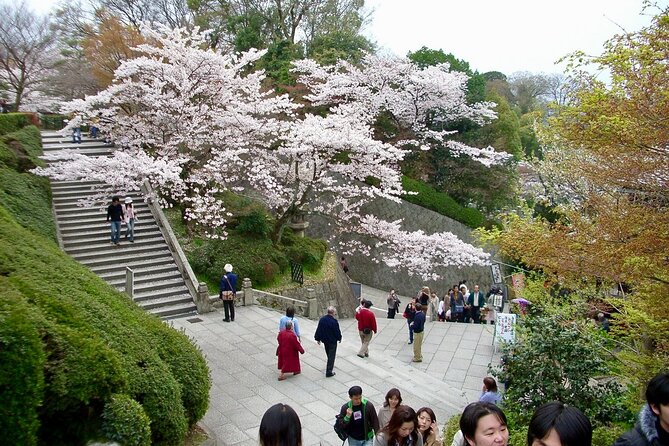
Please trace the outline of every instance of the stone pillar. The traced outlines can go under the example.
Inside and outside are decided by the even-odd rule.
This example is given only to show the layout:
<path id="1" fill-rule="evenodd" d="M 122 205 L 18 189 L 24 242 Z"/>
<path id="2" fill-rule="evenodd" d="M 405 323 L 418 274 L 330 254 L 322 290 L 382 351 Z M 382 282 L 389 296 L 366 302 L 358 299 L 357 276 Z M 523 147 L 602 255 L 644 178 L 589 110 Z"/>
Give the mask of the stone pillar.
<path id="1" fill-rule="evenodd" d="M 314 288 L 308 288 L 307 291 L 308 313 L 307 311 L 308 318 L 314 320 L 318 318 L 318 304 Z"/>
<path id="2" fill-rule="evenodd" d="M 247 278 L 243 279 L 242 289 L 243 293 L 242 304 L 244 306 L 254 305 L 256 304 L 252 287 L 251 279 Z"/>
<path id="3" fill-rule="evenodd" d="M 132 299 L 134 299 L 134 271 L 128 267 L 126 267 L 125 291 L 125 293 Z"/>
<path id="4" fill-rule="evenodd" d="M 212 309 L 209 298 L 209 293 L 207 285 L 203 282 L 199 282 L 197 291 L 195 304 L 196 302 L 197 311 L 199 314 L 211 312 Z"/>

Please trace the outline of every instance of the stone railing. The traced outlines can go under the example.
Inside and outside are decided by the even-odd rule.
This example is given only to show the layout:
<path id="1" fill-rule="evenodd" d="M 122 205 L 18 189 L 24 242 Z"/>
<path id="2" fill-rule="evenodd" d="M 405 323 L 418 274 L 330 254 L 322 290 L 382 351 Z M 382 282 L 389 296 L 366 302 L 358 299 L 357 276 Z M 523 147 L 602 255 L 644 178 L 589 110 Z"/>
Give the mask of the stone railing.
<path id="1" fill-rule="evenodd" d="M 287 307 L 291 305 L 295 307 L 295 314 L 310 319 L 315 320 L 319 318 L 317 298 L 313 289 L 307 287 L 307 300 L 296 299 L 267 292 L 258 290 L 252 288 L 251 280 L 246 277 L 243 281 L 241 297 L 241 305 L 258 305 L 282 311 Z"/>
<path id="2" fill-rule="evenodd" d="M 197 277 L 192 270 L 186 256 L 181 247 L 167 219 L 155 198 L 156 195 L 148 181 L 144 181 L 141 188 L 145 196 L 149 209 L 157 224 L 173 256 L 176 265 L 181 274 L 188 289 L 197 307 L 198 313 L 204 313 L 212 311 L 208 294 L 206 283 L 198 281 Z"/>

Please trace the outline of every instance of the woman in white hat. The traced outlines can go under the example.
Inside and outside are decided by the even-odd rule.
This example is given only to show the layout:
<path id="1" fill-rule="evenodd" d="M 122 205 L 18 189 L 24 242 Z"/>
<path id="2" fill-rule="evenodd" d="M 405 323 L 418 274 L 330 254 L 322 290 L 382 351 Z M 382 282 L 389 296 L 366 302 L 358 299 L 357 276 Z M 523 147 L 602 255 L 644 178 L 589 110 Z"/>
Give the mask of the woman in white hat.
<path id="1" fill-rule="evenodd" d="M 134 226 L 136 218 L 135 217 L 133 205 L 133 201 L 131 197 L 125 197 L 125 206 L 124 211 L 126 227 L 126 232 L 124 237 L 134 244 Z"/>

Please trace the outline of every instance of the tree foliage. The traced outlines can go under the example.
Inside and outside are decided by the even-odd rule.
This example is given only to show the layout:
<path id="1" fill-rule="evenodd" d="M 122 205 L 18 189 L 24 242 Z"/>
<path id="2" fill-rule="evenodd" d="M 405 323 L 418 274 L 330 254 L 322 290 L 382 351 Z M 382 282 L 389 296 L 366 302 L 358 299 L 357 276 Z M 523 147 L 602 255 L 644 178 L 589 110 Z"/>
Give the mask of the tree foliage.
<path id="1" fill-rule="evenodd" d="M 537 165 L 544 188 L 544 198 L 557 207 L 563 217 L 553 223 L 530 217 L 510 217 L 498 240 L 503 253 L 532 267 L 543 270 L 552 280 L 574 287 L 587 283 L 595 285 L 616 309 L 613 333 L 627 346 L 618 357 L 624 360 L 628 377 L 642 382 L 667 364 L 669 356 L 669 305 L 660 297 L 669 294 L 669 173 L 669 127 L 661 117 L 669 114 L 669 75 L 663 67 L 669 62 L 669 10 L 658 11 L 651 25 L 638 32 L 618 35 L 607 41 L 603 55 L 590 58 L 578 52 L 571 57 L 571 77 L 575 86 L 564 106 L 559 107 L 541 131 L 545 159 Z M 585 69 L 591 65 L 611 73 L 611 83 L 606 85 Z M 617 297 L 608 296 L 609 288 L 618 289 Z"/>
<path id="2" fill-rule="evenodd" d="M 69 153 L 53 154 L 53 159 L 68 159 L 68 163 L 55 163 L 40 172 L 57 178 L 98 178 L 110 188 L 99 191 L 101 200 L 111 189 L 132 190 L 147 178 L 160 192 L 165 206 L 178 201 L 190 226 L 214 237 L 225 237 L 226 209 L 220 192 L 228 189 L 246 193 L 263 202 L 273 216 L 272 240 L 279 244 L 286 224 L 302 213 L 317 213 L 329 217 L 337 230 L 375 236 L 380 246 L 388 248 L 383 260 L 391 266 L 401 265 L 415 274 L 430 275 L 435 265 L 461 265 L 485 262 L 486 253 L 462 242 L 450 233 L 427 234 L 402 231 L 400 222 L 385 222 L 360 210 L 373 196 L 397 199 L 403 193 L 399 163 L 411 149 L 427 149 L 439 143 L 454 152 L 472 157 L 488 167 L 508 158 L 508 154 L 496 152 L 492 147 L 481 149 L 451 140 L 452 131 L 435 131 L 431 124 L 466 118 L 483 124 L 495 116 L 488 103 L 467 104 L 465 86 L 467 77 L 442 65 L 421 69 L 404 58 L 366 56 L 358 67 L 340 60 L 335 66 L 322 66 L 311 60 L 296 62 L 294 70 L 306 91 L 303 99 L 320 112 L 314 115 L 286 96 L 264 90 L 264 73 L 248 70 L 265 52 L 250 51 L 238 57 L 206 49 L 207 36 L 194 30 L 146 29 L 147 44 L 139 45 L 140 57 L 121 63 L 113 84 L 98 95 L 68 104 L 66 109 L 78 115 L 69 125 L 101 113 L 100 127 L 115 139 L 119 148 L 111 158 L 94 158 Z M 381 115 L 388 117 L 398 131 L 393 135 L 375 135 L 373 127 Z M 353 243 L 348 247 L 367 254 L 369 246 Z"/>

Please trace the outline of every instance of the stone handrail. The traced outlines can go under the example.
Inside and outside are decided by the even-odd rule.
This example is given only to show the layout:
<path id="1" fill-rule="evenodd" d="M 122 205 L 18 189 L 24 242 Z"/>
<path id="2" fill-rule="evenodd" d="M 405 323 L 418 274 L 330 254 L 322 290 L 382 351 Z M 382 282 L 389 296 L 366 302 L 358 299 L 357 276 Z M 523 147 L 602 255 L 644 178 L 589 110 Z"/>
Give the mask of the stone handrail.
<path id="1" fill-rule="evenodd" d="M 148 206 L 159 228 L 165 239 L 169 249 L 172 254 L 178 269 L 181 273 L 185 283 L 197 307 L 198 314 L 212 311 L 209 300 L 207 287 L 205 282 L 199 282 L 190 265 L 164 213 L 155 199 L 156 194 L 147 180 L 142 185 L 142 191 L 145 195 Z"/>
<path id="2" fill-rule="evenodd" d="M 259 290 L 253 289 L 250 278 L 244 278 L 242 287 L 243 293 L 243 300 L 242 305 L 253 305 L 255 304 L 277 310 L 283 310 L 290 305 L 294 306 L 297 314 L 312 320 L 318 319 L 318 309 L 317 300 L 313 289 L 309 288 L 307 290 L 308 297 L 306 301 L 292 298 Z"/>

